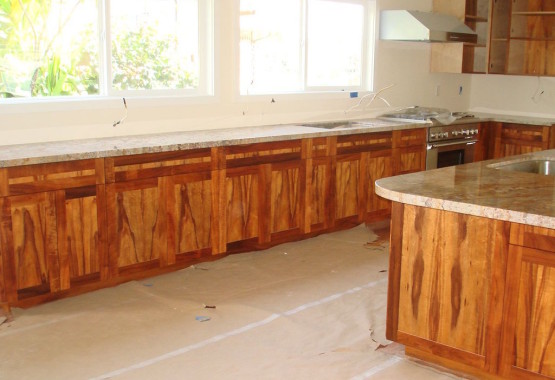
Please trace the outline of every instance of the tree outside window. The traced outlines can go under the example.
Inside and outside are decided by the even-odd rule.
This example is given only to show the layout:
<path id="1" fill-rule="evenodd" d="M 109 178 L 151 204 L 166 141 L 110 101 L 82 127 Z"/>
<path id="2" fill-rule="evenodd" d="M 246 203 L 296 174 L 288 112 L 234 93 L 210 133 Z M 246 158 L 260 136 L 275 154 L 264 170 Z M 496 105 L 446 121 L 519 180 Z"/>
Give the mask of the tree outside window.
<path id="1" fill-rule="evenodd" d="M 0 98 L 31 97 L 113 95 L 133 91 L 158 90 L 194 90 L 199 87 L 201 67 L 203 60 L 199 52 L 199 19 L 198 0 L 0 0 Z M 101 25 L 108 25 L 105 31 Z"/>

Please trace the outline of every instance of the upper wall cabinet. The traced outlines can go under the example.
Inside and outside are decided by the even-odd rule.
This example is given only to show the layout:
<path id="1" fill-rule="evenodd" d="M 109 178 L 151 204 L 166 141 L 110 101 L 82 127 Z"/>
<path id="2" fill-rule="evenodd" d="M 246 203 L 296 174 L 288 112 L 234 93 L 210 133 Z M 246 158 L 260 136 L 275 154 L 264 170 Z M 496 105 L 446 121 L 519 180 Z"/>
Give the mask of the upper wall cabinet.
<path id="1" fill-rule="evenodd" d="M 467 73 L 485 73 L 487 69 L 487 41 L 489 21 L 489 8 L 490 0 L 434 0 L 433 5 L 434 12 L 452 15 L 458 18 L 475 31 L 478 35 L 478 40 L 476 44 L 464 43 L 433 43 L 432 46 L 431 72 L 438 72 Z"/>
<path id="2" fill-rule="evenodd" d="M 492 7 L 491 38 L 489 73 L 543 76 L 555 76 L 555 70 L 555 14 L 555 0 L 493 0 Z"/>
<path id="3" fill-rule="evenodd" d="M 431 72 L 507 74 L 542 76 L 555 76 L 555 40 L 555 0 L 434 0 L 433 5 L 435 12 L 450 14 L 456 16 L 478 33 L 478 44 L 456 43 L 432 43 Z"/>

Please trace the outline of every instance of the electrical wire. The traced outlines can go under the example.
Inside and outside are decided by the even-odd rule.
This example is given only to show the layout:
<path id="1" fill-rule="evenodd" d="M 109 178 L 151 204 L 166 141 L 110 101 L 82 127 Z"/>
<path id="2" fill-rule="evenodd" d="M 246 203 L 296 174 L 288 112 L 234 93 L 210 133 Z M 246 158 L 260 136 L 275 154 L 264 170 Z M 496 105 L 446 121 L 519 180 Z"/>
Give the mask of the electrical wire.
<path id="1" fill-rule="evenodd" d="M 122 97 L 125 111 L 124 115 L 120 120 L 116 121 L 113 123 L 113 127 L 115 127 L 120 124 L 122 124 L 127 117 L 128 115 L 128 109 L 127 105 L 126 100 L 127 99 L 123 98 Z"/>
<path id="2" fill-rule="evenodd" d="M 387 106 L 391 107 L 391 105 L 387 100 L 380 96 L 380 94 L 386 90 L 391 88 L 395 86 L 397 84 L 392 84 L 382 88 L 376 92 L 371 92 L 361 97 L 358 103 L 344 111 L 344 115 L 351 111 L 359 107 L 362 103 L 365 98 L 372 96 L 372 97 L 369 102 L 365 105 L 363 109 L 367 107 L 376 99 L 382 100 Z"/>

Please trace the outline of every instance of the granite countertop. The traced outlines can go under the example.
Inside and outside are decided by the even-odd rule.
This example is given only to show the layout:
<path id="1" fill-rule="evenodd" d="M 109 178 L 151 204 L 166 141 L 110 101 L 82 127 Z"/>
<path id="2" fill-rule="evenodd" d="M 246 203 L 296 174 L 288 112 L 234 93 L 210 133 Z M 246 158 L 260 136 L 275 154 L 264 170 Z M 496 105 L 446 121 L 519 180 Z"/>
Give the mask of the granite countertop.
<path id="1" fill-rule="evenodd" d="M 515 161 L 523 161 L 531 159 L 548 159 L 555 160 L 555 149 L 540 152 L 437 169 L 376 180 L 376 193 L 383 197 L 397 202 L 501 220 L 548 228 L 555 229 L 555 176 L 551 176 L 513 171 L 496 169 L 500 165 Z"/>
<path id="2" fill-rule="evenodd" d="M 315 122 L 296 125 L 294 124 L 210 130 L 190 131 L 143 135 L 37 143 L 0 146 L 0 168 L 16 166 L 128 155 L 224 146 L 320 137 L 389 131 L 407 129 L 419 128 L 432 125 L 431 123 L 383 120 L 379 119 L 362 119 L 350 121 L 362 121 L 367 124 L 357 124 L 349 126 L 340 126 L 330 129 L 317 127 L 329 122 Z M 473 123 L 483 121 L 497 121 L 536 125 L 555 125 L 555 119 L 550 119 L 531 117 L 484 114 L 475 114 L 475 117 L 459 119 L 454 123 Z M 338 120 L 329 123 L 340 123 L 345 122 Z"/>
<path id="3" fill-rule="evenodd" d="M 190 131 L 119 137 L 113 137 L 27 144 L 0 146 L 0 168 L 16 166 L 118 156 L 172 151 L 276 141 L 292 140 L 296 139 L 378 132 L 427 127 L 430 123 L 415 122 L 413 123 L 389 121 L 376 119 L 364 119 L 365 125 L 345 126 L 338 126 L 332 129 L 317 127 L 327 122 L 309 123 L 301 125 L 280 125 L 226 129 Z"/>

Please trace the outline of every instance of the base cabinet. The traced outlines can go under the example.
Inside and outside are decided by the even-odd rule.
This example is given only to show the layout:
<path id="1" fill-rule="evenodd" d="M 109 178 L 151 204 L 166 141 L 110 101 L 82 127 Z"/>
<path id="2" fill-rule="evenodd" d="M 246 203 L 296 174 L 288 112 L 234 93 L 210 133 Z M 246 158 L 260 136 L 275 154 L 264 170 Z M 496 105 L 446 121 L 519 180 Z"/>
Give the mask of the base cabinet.
<path id="1" fill-rule="evenodd" d="M 18 304 L 27 300 L 56 293 L 65 294 L 74 284 L 82 282 L 97 282 L 106 277 L 107 264 L 104 213 L 98 211 L 105 203 L 103 168 L 103 160 L 83 160 L 70 163 L 65 163 L 15 167 L 2 169 L 0 177 L 2 181 L 0 199 L 1 224 L 0 233 L 0 251 L 2 266 L 0 282 L 1 300 L 13 304 Z"/>
<path id="2" fill-rule="evenodd" d="M 492 123 L 492 138 L 493 146 L 491 147 L 492 151 L 489 158 L 501 158 L 509 156 L 528 153 L 555 148 L 555 126 L 540 126 L 524 125 L 508 123 Z"/>
<path id="3" fill-rule="evenodd" d="M 391 231 L 391 246 L 388 302 L 387 335 L 389 339 L 405 344 L 407 353 L 438 364 L 485 378 L 555 378 L 555 345 L 554 339 L 555 313 L 555 230 L 528 226 L 439 210 L 393 203 Z"/>
<path id="4" fill-rule="evenodd" d="M 425 154 L 425 129 L 306 139 L 125 156 L 0 169 L 0 303 L 15 306 L 26 306 L 131 280 L 175 270 L 215 256 L 261 248 L 355 225 L 367 221 L 388 218 L 391 204 L 375 195 L 372 185 L 376 179 L 402 172 L 425 169 L 421 159 Z"/>
<path id="5" fill-rule="evenodd" d="M 519 225 L 513 225 L 511 229 L 508 263 L 507 280 L 508 284 L 506 296 L 505 314 L 507 318 L 502 335 L 502 344 L 505 349 L 501 360 L 503 373 L 507 377 L 522 378 L 531 373 L 543 376 L 537 378 L 555 378 L 555 341 L 554 337 L 555 283 L 555 230 L 551 230 Z"/>

